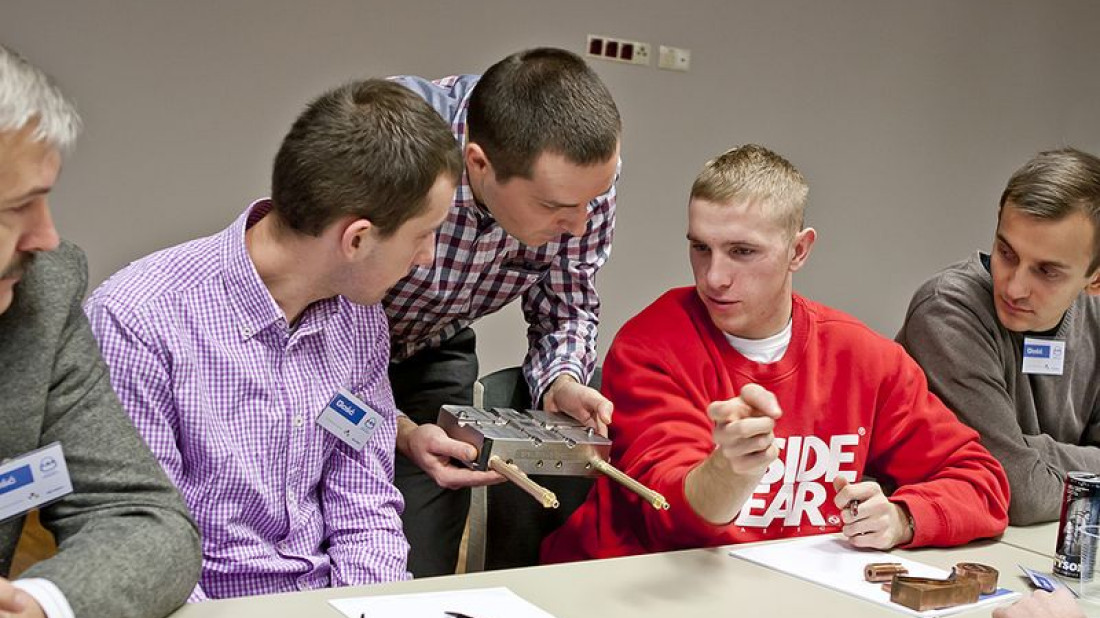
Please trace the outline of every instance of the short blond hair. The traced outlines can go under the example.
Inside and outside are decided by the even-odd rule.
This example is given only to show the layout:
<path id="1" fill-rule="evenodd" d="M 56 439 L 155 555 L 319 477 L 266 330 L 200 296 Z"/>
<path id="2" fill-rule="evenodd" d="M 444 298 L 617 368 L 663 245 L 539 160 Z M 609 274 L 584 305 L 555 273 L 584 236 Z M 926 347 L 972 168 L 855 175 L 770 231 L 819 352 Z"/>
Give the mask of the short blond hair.
<path id="1" fill-rule="evenodd" d="M 803 228 L 805 207 L 808 194 L 808 186 L 803 176 L 789 161 L 767 148 L 754 144 L 746 144 L 729 150 L 707 162 L 693 184 L 690 197 L 694 199 L 702 199 L 719 204 L 727 204 L 736 200 L 758 200 L 766 204 L 782 227 L 793 237 Z"/>

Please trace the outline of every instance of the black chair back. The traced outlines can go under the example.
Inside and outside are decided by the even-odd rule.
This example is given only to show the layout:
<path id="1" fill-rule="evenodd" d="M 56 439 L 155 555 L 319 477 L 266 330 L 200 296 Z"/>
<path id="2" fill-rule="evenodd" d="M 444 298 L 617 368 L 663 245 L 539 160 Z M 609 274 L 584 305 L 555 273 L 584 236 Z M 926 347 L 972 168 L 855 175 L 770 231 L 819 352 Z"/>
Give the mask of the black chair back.
<path id="1" fill-rule="evenodd" d="M 546 509 L 515 485 L 506 483 L 489 487 L 487 493 L 484 569 L 491 570 L 538 565 L 540 544 L 545 537 L 562 525 L 585 500 L 594 482 L 594 478 L 577 478 L 541 475 L 532 475 L 533 479 L 556 494 L 560 503 L 558 509 Z M 503 407 L 517 409 L 527 409 L 531 407 L 530 393 L 519 367 L 501 369 L 480 379 L 484 389 L 483 407 Z M 598 366 L 588 384 L 599 389 L 601 372 Z"/>

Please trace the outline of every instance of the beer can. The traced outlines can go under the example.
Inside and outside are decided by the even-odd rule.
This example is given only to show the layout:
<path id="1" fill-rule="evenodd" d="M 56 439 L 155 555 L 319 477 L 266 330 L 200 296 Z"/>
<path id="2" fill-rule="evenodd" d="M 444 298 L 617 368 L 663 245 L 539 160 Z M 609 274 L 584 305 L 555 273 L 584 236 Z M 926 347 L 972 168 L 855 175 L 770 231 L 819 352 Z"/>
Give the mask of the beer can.
<path id="1" fill-rule="evenodd" d="M 1086 581 L 1092 580 L 1097 550 L 1095 537 L 1080 534 L 1085 526 L 1095 526 L 1100 524 L 1100 475 L 1094 473 L 1081 471 L 1072 471 L 1067 473 L 1056 546 L 1053 573 L 1064 577 Z"/>

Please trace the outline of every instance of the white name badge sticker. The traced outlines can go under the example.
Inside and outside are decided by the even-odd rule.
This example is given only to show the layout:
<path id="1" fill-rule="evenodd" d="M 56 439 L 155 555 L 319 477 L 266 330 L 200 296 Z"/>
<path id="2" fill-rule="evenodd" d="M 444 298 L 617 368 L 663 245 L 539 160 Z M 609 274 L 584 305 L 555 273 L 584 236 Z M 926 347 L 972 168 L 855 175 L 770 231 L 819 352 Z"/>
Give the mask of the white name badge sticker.
<path id="1" fill-rule="evenodd" d="M 20 515 L 32 509 L 53 501 L 73 492 L 73 489 L 60 442 L 56 442 L 47 446 L 6 461 L 0 464 L 0 522 Z"/>
<path id="2" fill-rule="evenodd" d="M 1023 355 L 1022 370 L 1024 374 L 1063 375 L 1066 347 L 1066 342 L 1061 340 L 1044 339 L 1025 337 L 1023 347 Z"/>
<path id="3" fill-rule="evenodd" d="M 327 431 L 356 450 L 361 450 L 368 442 L 376 429 L 383 422 L 383 417 L 369 406 L 346 389 L 341 388 L 319 415 L 316 422 Z"/>

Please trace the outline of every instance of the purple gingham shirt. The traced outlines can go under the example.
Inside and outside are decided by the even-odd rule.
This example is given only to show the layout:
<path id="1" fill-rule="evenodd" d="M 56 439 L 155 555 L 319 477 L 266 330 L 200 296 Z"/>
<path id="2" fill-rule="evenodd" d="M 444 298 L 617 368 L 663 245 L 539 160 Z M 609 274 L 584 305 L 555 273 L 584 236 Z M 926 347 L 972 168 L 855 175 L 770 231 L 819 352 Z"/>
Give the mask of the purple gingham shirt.
<path id="1" fill-rule="evenodd" d="M 616 186 L 587 205 L 590 216 L 585 234 L 576 238 L 566 235 L 540 248 L 529 248 L 507 234 L 484 207 L 476 203 L 466 176 L 456 190 L 452 207 L 437 236 L 436 257 L 432 267 L 418 267 L 393 287 L 383 302 L 390 321 L 394 361 L 400 361 L 425 348 L 435 347 L 480 317 L 491 314 L 522 295 L 522 309 L 528 325 L 528 353 L 524 362 L 524 373 L 535 402 L 539 400 L 552 380 L 562 373 L 570 373 L 585 383 L 595 366 L 599 299 L 593 282 L 596 273 L 610 255 L 615 218 Z M 407 76 L 391 78 L 425 98 L 450 124 L 461 147 L 466 143 L 466 121 L 469 97 L 480 76 L 459 74 L 433 81 Z"/>
<path id="2" fill-rule="evenodd" d="M 203 536 L 203 573 L 191 601 L 406 579 L 407 544 L 401 526 L 402 497 L 393 485 L 396 412 L 387 373 L 389 354 L 387 322 L 380 305 L 360 306 L 338 296 L 311 304 L 292 329 L 256 271 L 245 246 L 245 230 L 270 211 L 270 200 L 257 201 L 223 232 L 152 254 L 117 273 L 92 294 L 84 305 L 124 408 L 186 500 Z M 348 389 L 384 417 L 366 448 L 358 453 L 315 423 L 315 419 L 340 387 Z"/>

